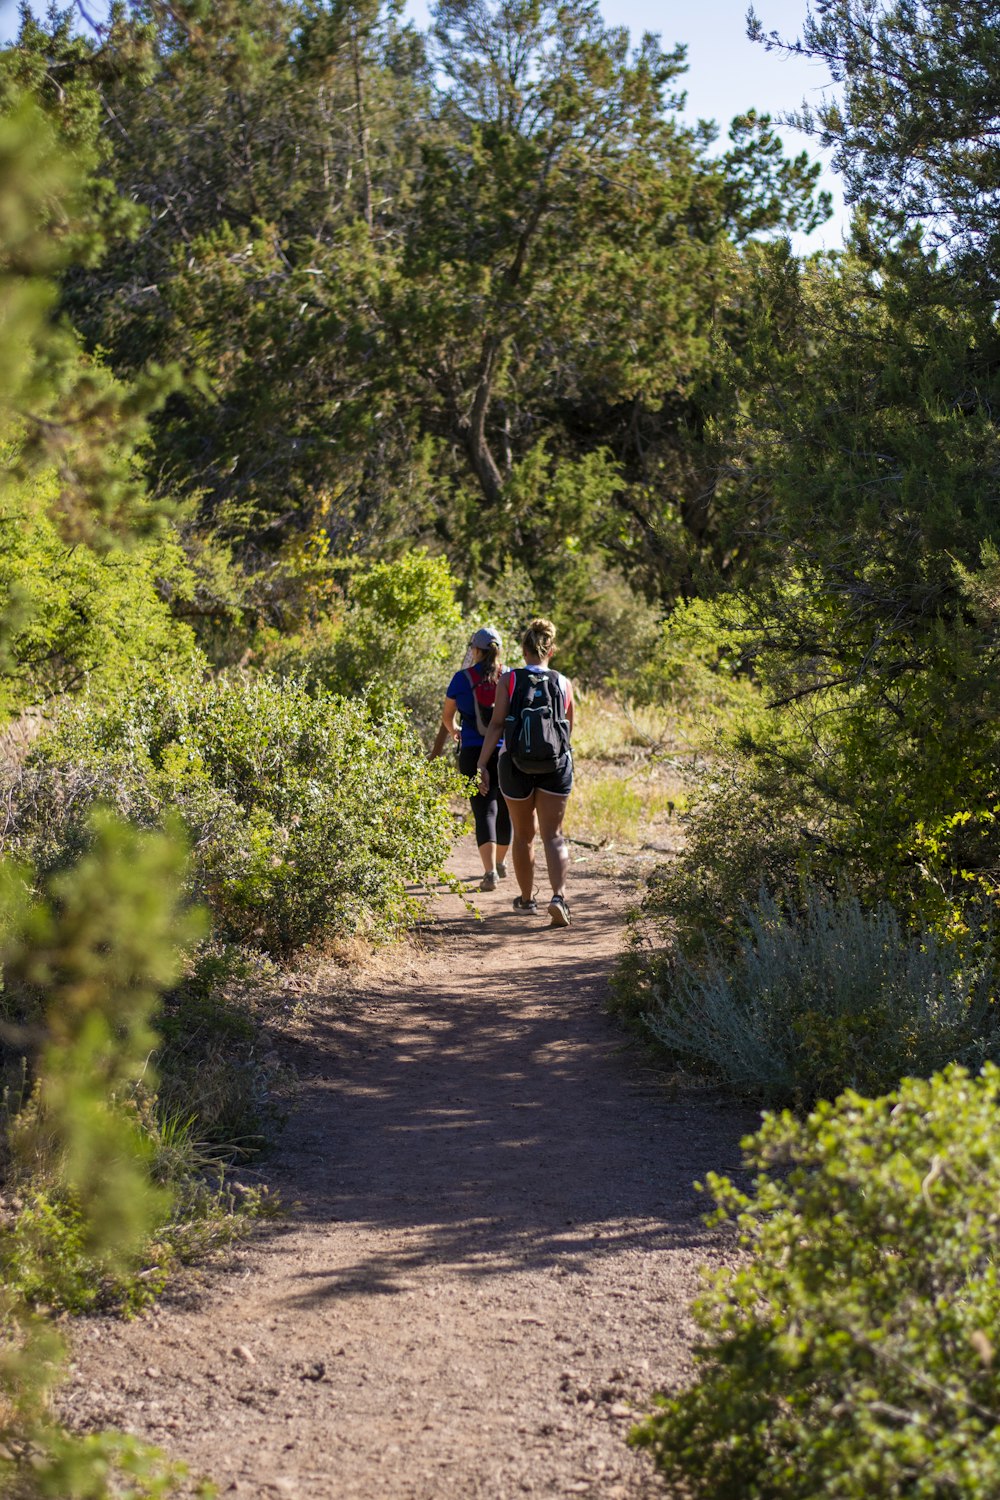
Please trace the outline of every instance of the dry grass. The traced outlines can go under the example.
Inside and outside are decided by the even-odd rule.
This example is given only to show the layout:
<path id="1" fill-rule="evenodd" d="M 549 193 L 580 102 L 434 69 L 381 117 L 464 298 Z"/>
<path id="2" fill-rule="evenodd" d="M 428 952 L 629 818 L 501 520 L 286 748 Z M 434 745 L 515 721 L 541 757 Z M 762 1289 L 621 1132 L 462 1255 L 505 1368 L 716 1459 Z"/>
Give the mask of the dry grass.
<path id="1" fill-rule="evenodd" d="M 702 762 L 706 752 L 706 737 L 701 719 L 660 707 L 631 705 L 602 694 L 578 692 L 573 737 L 574 751 L 578 760 L 632 762 L 651 757 L 668 757 L 686 765 Z"/>
<path id="2" fill-rule="evenodd" d="M 597 695 L 588 695 L 579 702 L 573 738 L 576 775 L 573 795 L 568 806 L 565 825 L 568 836 L 603 846 L 633 847 L 670 841 L 668 830 L 672 818 L 688 806 L 694 756 L 677 731 L 679 726 L 664 711 L 653 708 L 633 709 Z"/>
<path id="3" fill-rule="evenodd" d="M 617 768 L 577 761 L 573 795 L 567 809 L 565 827 L 567 836 L 601 845 L 637 846 L 660 843 L 671 818 L 687 806 L 687 792 L 674 776 L 656 767 L 642 769 L 630 775 Z"/>

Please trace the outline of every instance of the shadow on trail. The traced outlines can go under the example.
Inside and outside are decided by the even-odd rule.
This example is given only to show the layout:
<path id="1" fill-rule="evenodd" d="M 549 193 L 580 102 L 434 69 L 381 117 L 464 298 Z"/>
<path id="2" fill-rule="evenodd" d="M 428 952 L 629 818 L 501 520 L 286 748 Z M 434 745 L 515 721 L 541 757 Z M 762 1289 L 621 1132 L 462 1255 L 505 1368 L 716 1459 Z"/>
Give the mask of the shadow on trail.
<path id="1" fill-rule="evenodd" d="M 715 1241 L 701 1223 L 706 1204 L 691 1187 L 708 1169 L 735 1170 L 746 1116 L 697 1101 L 668 1101 L 660 1090 L 644 1089 L 633 1059 L 623 1056 L 623 1035 L 603 1014 L 611 946 L 600 931 L 616 921 L 613 912 L 590 912 L 568 933 L 533 926 L 512 912 L 496 912 L 480 925 L 461 912 L 437 925 L 447 938 L 448 979 L 392 993 L 392 1030 L 354 1016 L 318 1015 L 311 1028 L 310 1049 L 336 1059 L 336 1078 L 309 1082 L 282 1151 L 282 1194 L 299 1200 L 305 1219 L 349 1222 L 374 1233 L 373 1252 L 358 1262 L 309 1273 L 295 1305 L 311 1306 L 336 1297 L 411 1291 L 408 1279 L 430 1265 L 470 1278 L 555 1265 L 566 1274 L 586 1279 L 606 1256 Z"/>

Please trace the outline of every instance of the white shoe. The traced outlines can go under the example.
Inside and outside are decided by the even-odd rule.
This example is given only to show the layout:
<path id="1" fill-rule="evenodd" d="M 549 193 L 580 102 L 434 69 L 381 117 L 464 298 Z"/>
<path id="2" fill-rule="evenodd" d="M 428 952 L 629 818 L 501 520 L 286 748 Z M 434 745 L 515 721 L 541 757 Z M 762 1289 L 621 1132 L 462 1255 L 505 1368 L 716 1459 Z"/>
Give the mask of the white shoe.
<path id="1" fill-rule="evenodd" d="M 485 873 L 481 881 L 479 888 L 480 892 L 491 892 L 497 890 L 498 880 L 498 871 L 495 869 Z"/>
<path id="2" fill-rule="evenodd" d="M 508 872 L 505 860 L 502 860 L 497 863 L 496 872 L 499 879 L 506 879 L 508 875 Z"/>

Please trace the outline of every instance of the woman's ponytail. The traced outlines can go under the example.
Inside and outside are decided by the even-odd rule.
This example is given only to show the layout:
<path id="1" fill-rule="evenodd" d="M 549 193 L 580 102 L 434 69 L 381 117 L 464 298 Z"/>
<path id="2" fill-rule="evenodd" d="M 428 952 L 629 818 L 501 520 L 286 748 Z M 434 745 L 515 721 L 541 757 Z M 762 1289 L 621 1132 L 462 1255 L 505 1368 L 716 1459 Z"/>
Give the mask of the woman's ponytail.
<path id="1" fill-rule="evenodd" d="M 535 618 L 529 625 L 522 639 L 522 649 L 524 653 L 546 659 L 554 649 L 556 637 L 556 627 L 552 621 L 544 618 Z"/>
<path id="2" fill-rule="evenodd" d="M 484 654 L 482 664 L 482 680 L 487 683 L 494 684 L 498 681 L 502 667 L 501 654 L 501 646 L 499 641 L 491 641 L 488 646 L 481 648 Z"/>

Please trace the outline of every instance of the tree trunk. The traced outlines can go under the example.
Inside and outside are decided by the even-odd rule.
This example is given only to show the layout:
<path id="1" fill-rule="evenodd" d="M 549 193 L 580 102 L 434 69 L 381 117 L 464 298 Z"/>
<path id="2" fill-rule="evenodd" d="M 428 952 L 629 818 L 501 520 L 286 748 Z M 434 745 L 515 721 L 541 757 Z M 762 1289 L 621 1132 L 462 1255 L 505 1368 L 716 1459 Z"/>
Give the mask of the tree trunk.
<path id="1" fill-rule="evenodd" d="M 365 105 L 358 42 L 356 28 L 351 29 L 351 52 L 356 99 L 357 133 L 362 165 L 364 189 L 364 218 L 370 234 L 373 228 L 373 196 L 369 149 L 369 134 L 365 113 Z"/>
<path id="2" fill-rule="evenodd" d="M 486 438 L 486 421 L 500 348 L 500 341 L 492 335 L 487 340 L 483 350 L 471 412 L 461 425 L 463 442 L 473 470 L 486 499 L 493 505 L 499 504 L 503 491 L 503 477 Z"/>

